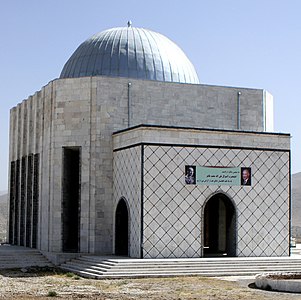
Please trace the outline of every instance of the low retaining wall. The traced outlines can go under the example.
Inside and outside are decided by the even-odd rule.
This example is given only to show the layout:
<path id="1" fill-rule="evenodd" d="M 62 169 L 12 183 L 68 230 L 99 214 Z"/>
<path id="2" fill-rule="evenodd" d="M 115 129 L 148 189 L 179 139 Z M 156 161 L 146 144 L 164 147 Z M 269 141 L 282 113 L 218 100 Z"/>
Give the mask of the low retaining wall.
<path id="1" fill-rule="evenodd" d="M 255 282 L 256 287 L 261 289 L 285 292 L 301 293 L 301 273 L 269 273 L 267 274 L 256 275 Z"/>

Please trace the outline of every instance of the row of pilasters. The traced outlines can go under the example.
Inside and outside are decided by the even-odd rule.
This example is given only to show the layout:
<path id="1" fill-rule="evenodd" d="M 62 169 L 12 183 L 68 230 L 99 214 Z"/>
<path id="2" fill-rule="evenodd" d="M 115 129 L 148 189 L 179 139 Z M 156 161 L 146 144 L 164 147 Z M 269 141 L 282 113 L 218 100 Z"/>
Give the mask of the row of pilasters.
<path id="1" fill-rule="evenodd" d="M 11 244 L 35 248 L 37 247 L 38 214 L 39 204 L 39 154 L 32 154 L 22 157 L 21 159 L 11 162 L 10 169 L 10 193 L 9 216 L 9 243 Z"/>

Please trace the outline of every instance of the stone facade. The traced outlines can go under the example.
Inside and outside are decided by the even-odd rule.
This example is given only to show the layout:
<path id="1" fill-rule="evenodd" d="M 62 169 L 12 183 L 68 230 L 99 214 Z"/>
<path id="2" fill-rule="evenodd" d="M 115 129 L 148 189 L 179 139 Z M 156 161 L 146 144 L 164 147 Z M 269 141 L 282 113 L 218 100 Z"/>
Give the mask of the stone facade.
<path id="1" fill-rule="evenodd" d="M 207 201 L 213 196 L 219 193 L 226 195 L 234 204 L 236 217 L 235 234 L 235 256 L 289 256 L 289 220 L 290 216 L 289 205 L 290 159 L 290 135 L 214 130 L 196 130 L 178 128 L 139 126 L 113 135 L 114 155 L 114 180 L 115 186 L 114 201 L 116 205 L 122 196 L 129 202 L 130 221 L 136 224 L 130 226 L 130 236 L 138 234 L 131 229 L 141 230 L 141 240 L 137 239 L 136 242 L 141 244 L 140 256 L 144 258 L 180 257 L 200 257 L 204 255 L 204 211 Z M 247 166 L 252 169 L 252 186 L 204 185 L 185 185 L 184 175 L 185 165 L 195 165 L 211 167 L 236 167 Z M 135 212 L 141 209 L 143 217 L 142 222 Z M 130 158 L 134 158 L 137 164 L 132 164 Z M 129 255 L 136 257 L 137 251 Z M 141 166 L 138 163 L 141 156 Z"/>
<path id="2" fill-rule="evenodd" d="M 245 140 L 258 139 L 255 133 L 273 130 L 272 110 L 272 99 L 264 90 L 253 89 L 170 83 L 119 78 L 97 77 L 82 77 L 84 78 L 56 79 L 12 109 L 10 121 L 10 219 L 9 241 L 15 244 L 33 246 L 44 251 L 57 253 L 63 251 L 62 233 L 64 220 L 63 199 L 63 181 L 64 149 L 76 150 L 80 157 L 79 221 L 78 252 L 91 253 L 110 254 L 114 252 L 114 218 L 117 200 L 112 196 L 114 190 L 118 198 L 122 193 L 120 185 L 116 186 L 113 176 L 113 152 L 112 133 L 118 131 L 142 124 L 196 128 L 210 128 L 241 131 L 240 136 L 226 135 L 213 131 L 200 142 L 197 138 L 183 137 L 176 131 L 168 131 L 171 139 L 182 144 L 192 143 L 198 145 L 220 145 L 240 147 Z M 136 230 L 136 234 L 131 236 L 130 252 L 135 256 L 140 256 L 141 227 L 137 226 L 130 231 Z M 247 146 L 278 149 L 282 147 L 283 138 L 279 135 L 265 141 L 263 146 Z M 137 199 L 140 182 L 124 182 L 123 184 L 135 187 L 122 196 Z M 134 170 L 141 162 L 141 156 L 128 154 Z M 152 137 L 154 142 L 166 134 L 164 128 L 156 131 L 158 135 Z M 142 215 L 136 202 L 133 218 L 138 220 Z M 133 145 L 136 136 L 132 136 L 121 145 Z M 244 135 L 243 131 L 251 131 L 255 134 Z M 285 152 L 290 148 L 285 139 Z M 140 136 L 139 142 L 144 140 L 145 136 Z M 37 157 L 35 166 L 32 157 Z M 142 134 L 138 131 L 132 134 Z M 288 157 L 284 158 L 286 165 Z"/>

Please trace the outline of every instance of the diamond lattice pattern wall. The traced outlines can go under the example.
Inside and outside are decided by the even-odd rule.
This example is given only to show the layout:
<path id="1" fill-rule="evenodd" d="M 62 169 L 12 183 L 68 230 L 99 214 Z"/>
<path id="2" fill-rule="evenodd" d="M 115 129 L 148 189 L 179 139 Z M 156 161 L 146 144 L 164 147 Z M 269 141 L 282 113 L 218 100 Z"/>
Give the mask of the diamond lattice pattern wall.
<path id="1" fill-rule="evenodd" d="M 114 160 L 113 165 L 114 171 L 113 175 L 114 199 L 114 215 L 118 203 L 121 198 L 124 198 L 127 204 L 129 212 L 129 256 L 132 257 L 140 258 L 141 236 L 141 148 L 140 146 L 134 147 L 120 151 L 114 153 Z"/>
<path id="2" fill-rule="evenodd" d="M 203 254 L 202 250 L 203 212 L 206 201 L 217 192 L 225 193 L 233 202 L 236 209 L 237 245 L 236 256 L 289 256 L 289 151 L 200 147 L 187 147 L 156 145 L 146 145 L 144 149 L 143 236 L 143 257 L 148 258 L 173 257 L 199 257 Z M 232 167 L 252 167 L 252 186 L 219 186 L 185 185 L 184 176 L 185 165 Z"/>

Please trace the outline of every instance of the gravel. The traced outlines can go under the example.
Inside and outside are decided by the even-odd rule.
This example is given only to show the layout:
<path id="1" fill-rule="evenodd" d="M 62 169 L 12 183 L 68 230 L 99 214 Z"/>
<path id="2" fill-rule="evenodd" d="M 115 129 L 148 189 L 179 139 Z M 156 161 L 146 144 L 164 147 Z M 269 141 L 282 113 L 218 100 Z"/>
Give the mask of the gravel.
<path id="1" fill-rule="evenodd" d="M 290 294 L 271 292 L 253 289 L 249 288 L 246 280 L 240 280 L 237 278 L 232 281 L 228 278 L 221 279 L 198 277 L 151 278 L 141 279 L 113 280 L 101 280 L 85 279 L 71 273 L 63 273 L 56 269 L 48 270 L 27 269 L 25 272 L 20 270 L 5 270 L 0 272 L 0 299 L 66 299 L 117 299 L 122 300 L 129 299 L 133 300 L 152 299 L 160 300 L 199 299 L 206 300 L 208 299 L 227 300 L 231 299 L 236 300 L 266 300 L 270 299 L 276 300 L 301 299 L 300 294 Z"/>

